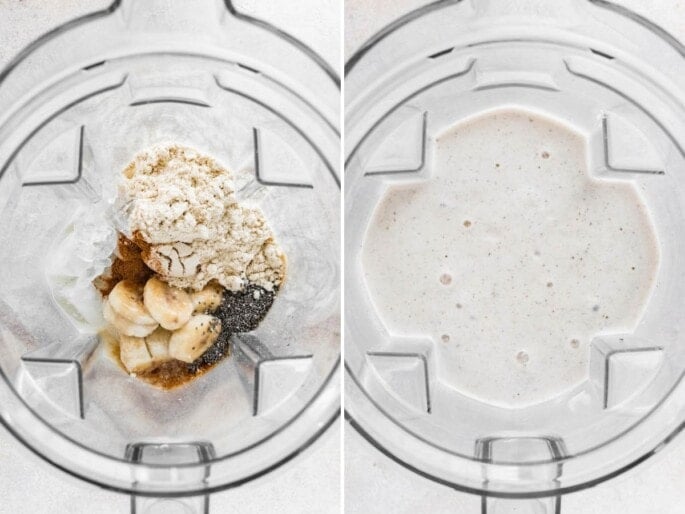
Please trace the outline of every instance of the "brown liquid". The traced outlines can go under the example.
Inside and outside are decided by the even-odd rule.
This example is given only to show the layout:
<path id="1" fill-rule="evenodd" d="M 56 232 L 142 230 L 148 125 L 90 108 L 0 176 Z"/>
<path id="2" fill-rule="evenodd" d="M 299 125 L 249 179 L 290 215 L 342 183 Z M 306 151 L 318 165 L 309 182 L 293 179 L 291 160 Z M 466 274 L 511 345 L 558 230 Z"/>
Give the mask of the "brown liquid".
<path id="1" fill-rule="evenodd" d="M 202 375 L 214 367 L 220 361 L 217 361 L 193 368 L 188 364 L 184 362 L 176 360 L 170 360 L 144 372 L 136 375 L 136 377 L 156 387 L 166 390 L 171 390 L 187 383 Z"/>

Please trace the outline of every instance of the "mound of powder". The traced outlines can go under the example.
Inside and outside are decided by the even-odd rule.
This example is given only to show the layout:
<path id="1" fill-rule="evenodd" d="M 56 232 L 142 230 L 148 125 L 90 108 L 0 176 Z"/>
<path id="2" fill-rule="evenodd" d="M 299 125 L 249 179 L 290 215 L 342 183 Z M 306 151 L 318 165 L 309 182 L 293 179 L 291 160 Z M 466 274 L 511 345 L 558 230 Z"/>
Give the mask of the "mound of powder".
<path id="1" fill-rule="evenodd" d="M 144 262 L 172 286 L 201 290 L 209 281 L 216 280 L 228 290 L 237 291 L 252 283 L 270 291 L 284 280 L 286 260 L 262 211 L 258 207 L 238 204 L 234 194 L 234 186 L 231 173 L 211 158 L 200 154 L 193 149 L 176 145 L 155 147 L 139 153 L 123 172 L 124 177 L 119 190 L 119 201 L 127 215 L 130 233 L 142 244 Z"/>

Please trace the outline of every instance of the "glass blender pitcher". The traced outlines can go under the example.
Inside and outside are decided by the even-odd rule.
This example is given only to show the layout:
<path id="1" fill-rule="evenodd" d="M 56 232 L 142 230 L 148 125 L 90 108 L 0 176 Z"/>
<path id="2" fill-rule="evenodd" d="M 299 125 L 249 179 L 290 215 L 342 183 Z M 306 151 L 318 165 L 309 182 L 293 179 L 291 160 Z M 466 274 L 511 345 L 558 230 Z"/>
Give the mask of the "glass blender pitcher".
<path id="1" fill-rule="evenodd" d="M 482 497 L 482 512 L 561 512 L 561 495 L 595 485 L 622 473 L 664 448 L 685 426 L 685 346 L 680 299 L 685 291 L 682 259 L 685 194 L 685 48 L 664 31 L 631 12 L 601 0 L 535 1 L 459 0 L 434 2 L 406 15 L 379 32 L 349 60 L 346 71 L 345 208 L 345 322 L 346 408 L 351 424 L 382 453 L 421 476 Z M 494 110 L 511 107 L 551 118 L 583 137 L 589 176 L 597 184 L 626 184 L 639 193 L 651 217 L 660 256 L 654 286 L 632 330 L 597 332 L 580 349 L 586 362 L 583 377 L 541 398 L 512 405 L 488 401 L 463 391 L 456 374 L 464 361 L 459 351 L 444 350 L 456 342 L 445 336 L 393 328 L 386 308 L 379 307 L 363 256 L 375 217 L 393 191 L 405 190 L 407 198 L 435 179 L 436 147 L 442 134 L 455 125 Z M 422 284 L 423 274 L 448 286 L 452 280 L 433 268 L 396 277 Z M 470 372 L 492 381 L 495 355 L 481 359 Z M 525 365 L 532 354 L 512 355 L 512 366 Z M 407 240 L 406 252 L 416 251 L 417 242 Z M 480 264 L 467 261 L 464 265 L 477 268 Z"/>
<path id="2" fill-rule="evenodd" d="M 168 496 L 201 496 L 182 500 L 189 512 L 207 512 L 209 493 L 245 483 L 283 465 L 308 446 L 337 418 L 339 410 L 339 119 L 339 82 L 335 74 L 310 48 L 267 23 L 236 12 L 230 1 L 116 0 L 108 9 L 76 19 L 50 32 L 21 52 L 0 74 L 0 208 L 2 261 L 0 303 L 0 422 L 26 446 L 54 466 L 88 482 L 133 495 L 132 510 L 156 513 Z M 288 278 L 265 319 L 254 332 L 232 335 L 230 355 L 207 374 L 178 389 L 163 392 L 129 376 L 113 362 L 97 334 L 102 323 L 96 294 L 89 283 L 108 265 L 116 240 L 112 208 L 119 174 L 138 151 L 163 142 L 179 142 L 209 154 L 242 177 L 236 184 L 236 197 L 260 206 L 289 260 Z"/>

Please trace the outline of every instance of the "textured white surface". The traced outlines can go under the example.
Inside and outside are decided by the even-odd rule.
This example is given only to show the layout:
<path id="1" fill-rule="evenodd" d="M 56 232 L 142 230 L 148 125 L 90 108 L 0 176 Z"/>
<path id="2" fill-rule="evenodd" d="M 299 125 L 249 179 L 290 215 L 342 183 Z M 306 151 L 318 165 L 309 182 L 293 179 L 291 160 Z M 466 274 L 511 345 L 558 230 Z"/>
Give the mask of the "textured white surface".
<path id="1" fill-rule="evenodd" d="M 345 430 L 345 510 L 347 514 L 361 514 L 390 513 L 397 514 L 427 512 L 434 514 L 480 514 L 480 497 L 458 492 L 417 476 L 378 452 L 346 423 Z M 588 490 L 562 497 L 562 513 L 583 514 L 682 514 L 685 510 L 685 434 L 681 434 L 667 448 L 641 465 L 617 478 Z M 345 0 L 345 55 L 347 60 L 361 44 L 384 26 L 398 17 L 428 2 L 424 0 Z M 660 25 L 680 40 L 685 42 L 685 0 L 613 0 L 617 4 L 624 5 Z"/>
<path id="2" fill-rule="evenodd" d="M 288 465 L 257 481 L 232 490 L 212 495 L 210 513 L 259 514 L 263 513 L 322 514 L 337 513 L 340 509 L 340 423 L 336 422 L 314 445 Z M 130 512 L 130 497 L 94 487 L 69 476 L 44 462 L 16 441 L 4 428 L 0 427 L 0 514 L 95 514 L 125 514 Z M 237 0 L 233 3 L 238 9 L 269 21 L 300 38 L 327 59 L 335 69 L 339 69 L 340 0 L 298 0 L 295 4 L 276 1 Z M 41 34 L 70 19 L 102 8 L 110 4 L 112 0 L 61 0 L 54 2 L 39 0 L 0 0 L 0 67 L 4 66 L 18 51 Z"/>

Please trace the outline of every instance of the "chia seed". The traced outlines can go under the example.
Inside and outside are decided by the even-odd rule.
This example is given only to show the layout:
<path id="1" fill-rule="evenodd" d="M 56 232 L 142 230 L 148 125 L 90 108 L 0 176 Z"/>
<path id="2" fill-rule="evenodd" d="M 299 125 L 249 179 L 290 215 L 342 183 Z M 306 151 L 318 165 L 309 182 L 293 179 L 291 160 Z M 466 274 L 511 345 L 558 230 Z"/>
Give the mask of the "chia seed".
<path id="1" fill-rule="evenodd" d="M 271 308 L 277 290 L 269 291 L 259 286 L 249 284 L 244 290 L 235 292 L 229 291 L 224 292 L 221 305 L 213 314 L 221 321 L 221 331 L 215 343 L 199 358 L 191 364 L 187 364 L 188 372 L 195 374 L 213 365 L 228 356 L 230 339 L 232 334 L 249 332 L 256 329 Z"/>

